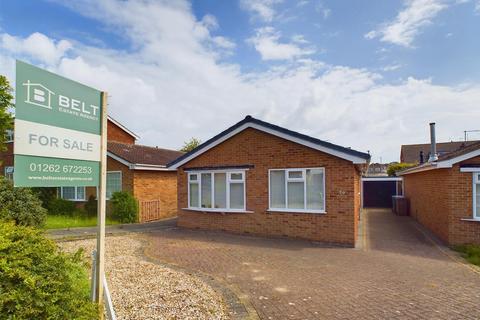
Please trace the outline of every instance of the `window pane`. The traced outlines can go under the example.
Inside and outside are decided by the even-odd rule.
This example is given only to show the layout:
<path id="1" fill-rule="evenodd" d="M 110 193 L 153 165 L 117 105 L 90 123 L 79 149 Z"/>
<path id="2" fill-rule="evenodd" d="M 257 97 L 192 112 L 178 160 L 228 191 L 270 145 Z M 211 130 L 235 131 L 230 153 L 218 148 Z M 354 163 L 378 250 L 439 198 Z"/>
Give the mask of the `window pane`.
<path id="1" fill-rule="evenodd" d="M 190 196 L 189 194 L 190 200 L 190 207 L 199 207 L 199 190 L 198 183 L 190 183 Z"/>
<path id="2" fill-rule="evenodd" d="M 270 171 L 270 208 L 286 208 L 285 199 L 285 171 Z"/>
<path id="3" fill-rule="evenodd" d="M 231 173 L 230 178 L 232 180 L 243 180 L 243 174 L 241 173 Z"/>
<path id="4" fill-rule="evenodd" d="M 226 208 L 226 174 L 224 173 L 215 173 L 214 176 L 214 183 L 215 181 L 214 188 L 214 207 L 217 208 Z"/>
<path id="5" fill-rule="evenodd" d="M 288 208 L 297 209 L 304 209 L 304 182 L 288 182 L 287 189 L 288 187 Z"/>
<path id="6" fill-rule="evenodd" d="M 310 169 L 306 171 L 307 205 L 307 209 L 318 210 L 324 210 L 323 205 L 324 190 L 323 189 L 323 171 L 318 169 Z"/>
<path id="7" fill-rule="evenodd" d="M 476 218 L 480 218 L 480 184 L 476 184 Z"/>
<path id="8" fill-rule="evenodd" d="M 244 183 L 231 183 L 230 186 L 230 208 L 233 209 L 243 209 L 244 207 Z"/>
<path id="9" fill-rule="evenodd" d="M 197 178 L 197 174 L 191 174 L 190 176 L 189 174 L 190 181 L 195 181 L 199 178 Z"/>
<path id="10" fill-rule="evenodd" d="M 77 187 L 77 192 L 76 199 L 79 200 L 85 200 L 85 187 Z"/>
<path id="11" fill-rule="evenodd" d="M 68 200 L 75 200 L 75 187 L 62 187 L 62 198 Z"/>
<path id="12" fill-rule="evenodd" d="M 107 172 L 107 179 L 106 196 L 107 198 L 111 198 L 112 194 L 116 192 L 122 191 L 122 189 L 121 172 Z"/>
<path id="13" fill-rule="evenodd" d="M 201 176 L 201 207 L 206 208 L 211 208 L 212 206 L 211 199 L 212 201 L 212 182 L 211 173 L 202 173 Z"/>
<path id="14" fill-rule="evenodd" d="M 288 174 L 289 179 L 302 179 L 303 177 L 303 172 L 301 171 L 289 171 Z"/>

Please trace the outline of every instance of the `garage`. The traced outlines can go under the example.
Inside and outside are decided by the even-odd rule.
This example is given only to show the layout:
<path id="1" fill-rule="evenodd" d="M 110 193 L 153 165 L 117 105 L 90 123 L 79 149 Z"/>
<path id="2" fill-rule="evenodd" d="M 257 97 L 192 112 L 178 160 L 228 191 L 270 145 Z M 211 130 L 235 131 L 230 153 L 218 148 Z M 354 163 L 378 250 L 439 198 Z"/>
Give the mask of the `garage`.
<path id="1" fill-rule="evenodd" d="M 392 208 L 392 196 L 402 194 L 402 178 L 398 177 L 362 177 L 362 208 Z"/>

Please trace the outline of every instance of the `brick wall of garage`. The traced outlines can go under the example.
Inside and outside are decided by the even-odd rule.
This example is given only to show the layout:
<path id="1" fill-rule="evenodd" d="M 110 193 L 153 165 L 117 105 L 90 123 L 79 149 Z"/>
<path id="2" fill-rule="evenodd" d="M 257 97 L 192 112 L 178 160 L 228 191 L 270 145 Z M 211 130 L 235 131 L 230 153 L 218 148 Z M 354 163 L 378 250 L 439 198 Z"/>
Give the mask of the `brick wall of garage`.
<path id="1" fill-rule="evenodd" d="M 158 216 L 158 219 L 177 216 L 177 175 L 176 171 L 146 171 L 136 170 L 134 173 L 134 195 L 138 200 L 141 207 L 141 202 L 146 201 L 160 201 L 160 212 Z"/>
<path id="2" fill-rule="evenodd" d="M 403 176 L 404 180 L 404 186 L 405 196 L 410 200 L 410 215 L 433 232 L 445 242 L 449 242 L 448 222 L 449 218 L 448 183 L 450 179 L 450 169 L 438 169 L 410 174 Z"/>
<path id="3" fill-rule="evenodd" d="M 360 203 L 359 188 L 356 184 L 360 179 L 354 165 L 350 162 L 316 150 L 249 128 L 236 135 L 182 166 L 178 171 L 178 223 L 181 227 L 218 230 L 224 230 L 237 233 L 247 233 L 271 236 L 285 236 L 310 239 L 318 241 L 343 244 L 349 246 L 354 246 L 356 238 L 356 217 Z M 254 213 L 207 213 L 184 210 L 188 205 L 187 172 L 183 169 L 191 167 L 218 166 L 231 166 L 233 165 L 251 165 L 255 166 L 246 172 L 246 209 Z M 305 168 L 307 167 L 324 167 L 326 183 L 326 214 L 267 212 L 269 202 L 268 195 L 268 169 L 279 168 Z"/>
<path id="4" fill-rule="evenodd" d="M 442 240 L 451 245 L 470 243 L 480 244 L 480 222 L 476 221 L 467 221 L 463 219 L 471 219 L 473 216 L 473 190 L 472 173 L 460 172 L 460 166 L 466 164 L 476 164 L 480 165 L 480 156 L 455 165 L 451 168 L 439 169 L 410 174 L 404 176 L 405 195 L 410 201 L 410 211 L 412 216 L 442 239 Z"/>

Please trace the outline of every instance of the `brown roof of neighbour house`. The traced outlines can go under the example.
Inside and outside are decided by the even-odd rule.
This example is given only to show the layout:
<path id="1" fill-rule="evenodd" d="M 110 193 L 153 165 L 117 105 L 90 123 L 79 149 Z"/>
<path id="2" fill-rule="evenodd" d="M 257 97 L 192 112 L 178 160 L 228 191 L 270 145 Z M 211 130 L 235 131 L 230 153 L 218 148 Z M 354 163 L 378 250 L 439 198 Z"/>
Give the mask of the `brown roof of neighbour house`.
<path id="1" fill-rule="evenodd" d="M 440 155 L 438 161 L 442 161 L 451 159 L 468 153 L 476 150 L 480 148 L 480 141 L 469 141 L 468 140 L 469 144 L 461 148 L 449 153 L 442 155 Z"/>
<path id="2" fill-rule="evenodd" d="M 160 166 L 166 166 L 170 162 L 174 160 L 184 154 L 183 152 L 155 147 L 151 147 L 147 146 L 130 144 L 125 144 L 117 142 L 108 142 L 107 150 L 111 153 L 120 158 L 132 164 L 138 164 Z"/>
<path id="3" fill-rule="evenodd" d="M 479 155 L 480 145 L 480 141 L 469 141 L 470 142 L 468 145 L 456 150 L 439 156 L 437 161 L 431 162 L 426 161 L 425 163 L 416 166 L 411 168 L 406 169 L 397 173 L 398 175 L 402 175 L 428 170 L 443 168 L 451 168 L 453 164 Z M 472 166 L 468 164 L 464 166 Z M 461 157 L 466 155 L 468 157 Z"/>
<path id="4" fill-rule="evenodd" d="M 422 144 L 402 145 L 401 148 L 400 161 L 406 163 L 419 163 L 420 151 L 423 151 L 424 159 L 425 163 L 427 161 L 430 153 L 430 143 Z M 478 142 L 478 141 L 463 141 L 441 142 L 436 144 L 437 148 L 437 152 L 440 157 L 448 154 L 452 152 L 462 150 L 462 149 Z"/>

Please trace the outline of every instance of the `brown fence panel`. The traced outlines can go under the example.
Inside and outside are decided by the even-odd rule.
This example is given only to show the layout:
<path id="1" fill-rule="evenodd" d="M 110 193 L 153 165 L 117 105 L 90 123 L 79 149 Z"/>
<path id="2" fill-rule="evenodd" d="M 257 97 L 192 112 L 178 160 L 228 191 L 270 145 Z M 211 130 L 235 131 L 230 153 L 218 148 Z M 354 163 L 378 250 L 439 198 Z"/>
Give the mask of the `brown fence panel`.
<path id="1" fill-rule="evenodd" d="M 157 220 L 161 218 L 161 210 L 160 200 L 151 200 L 149 201 L 141 201 L 139 202 L 140 214 L 140 222 L 145 222 L 150 221 Z"/>

